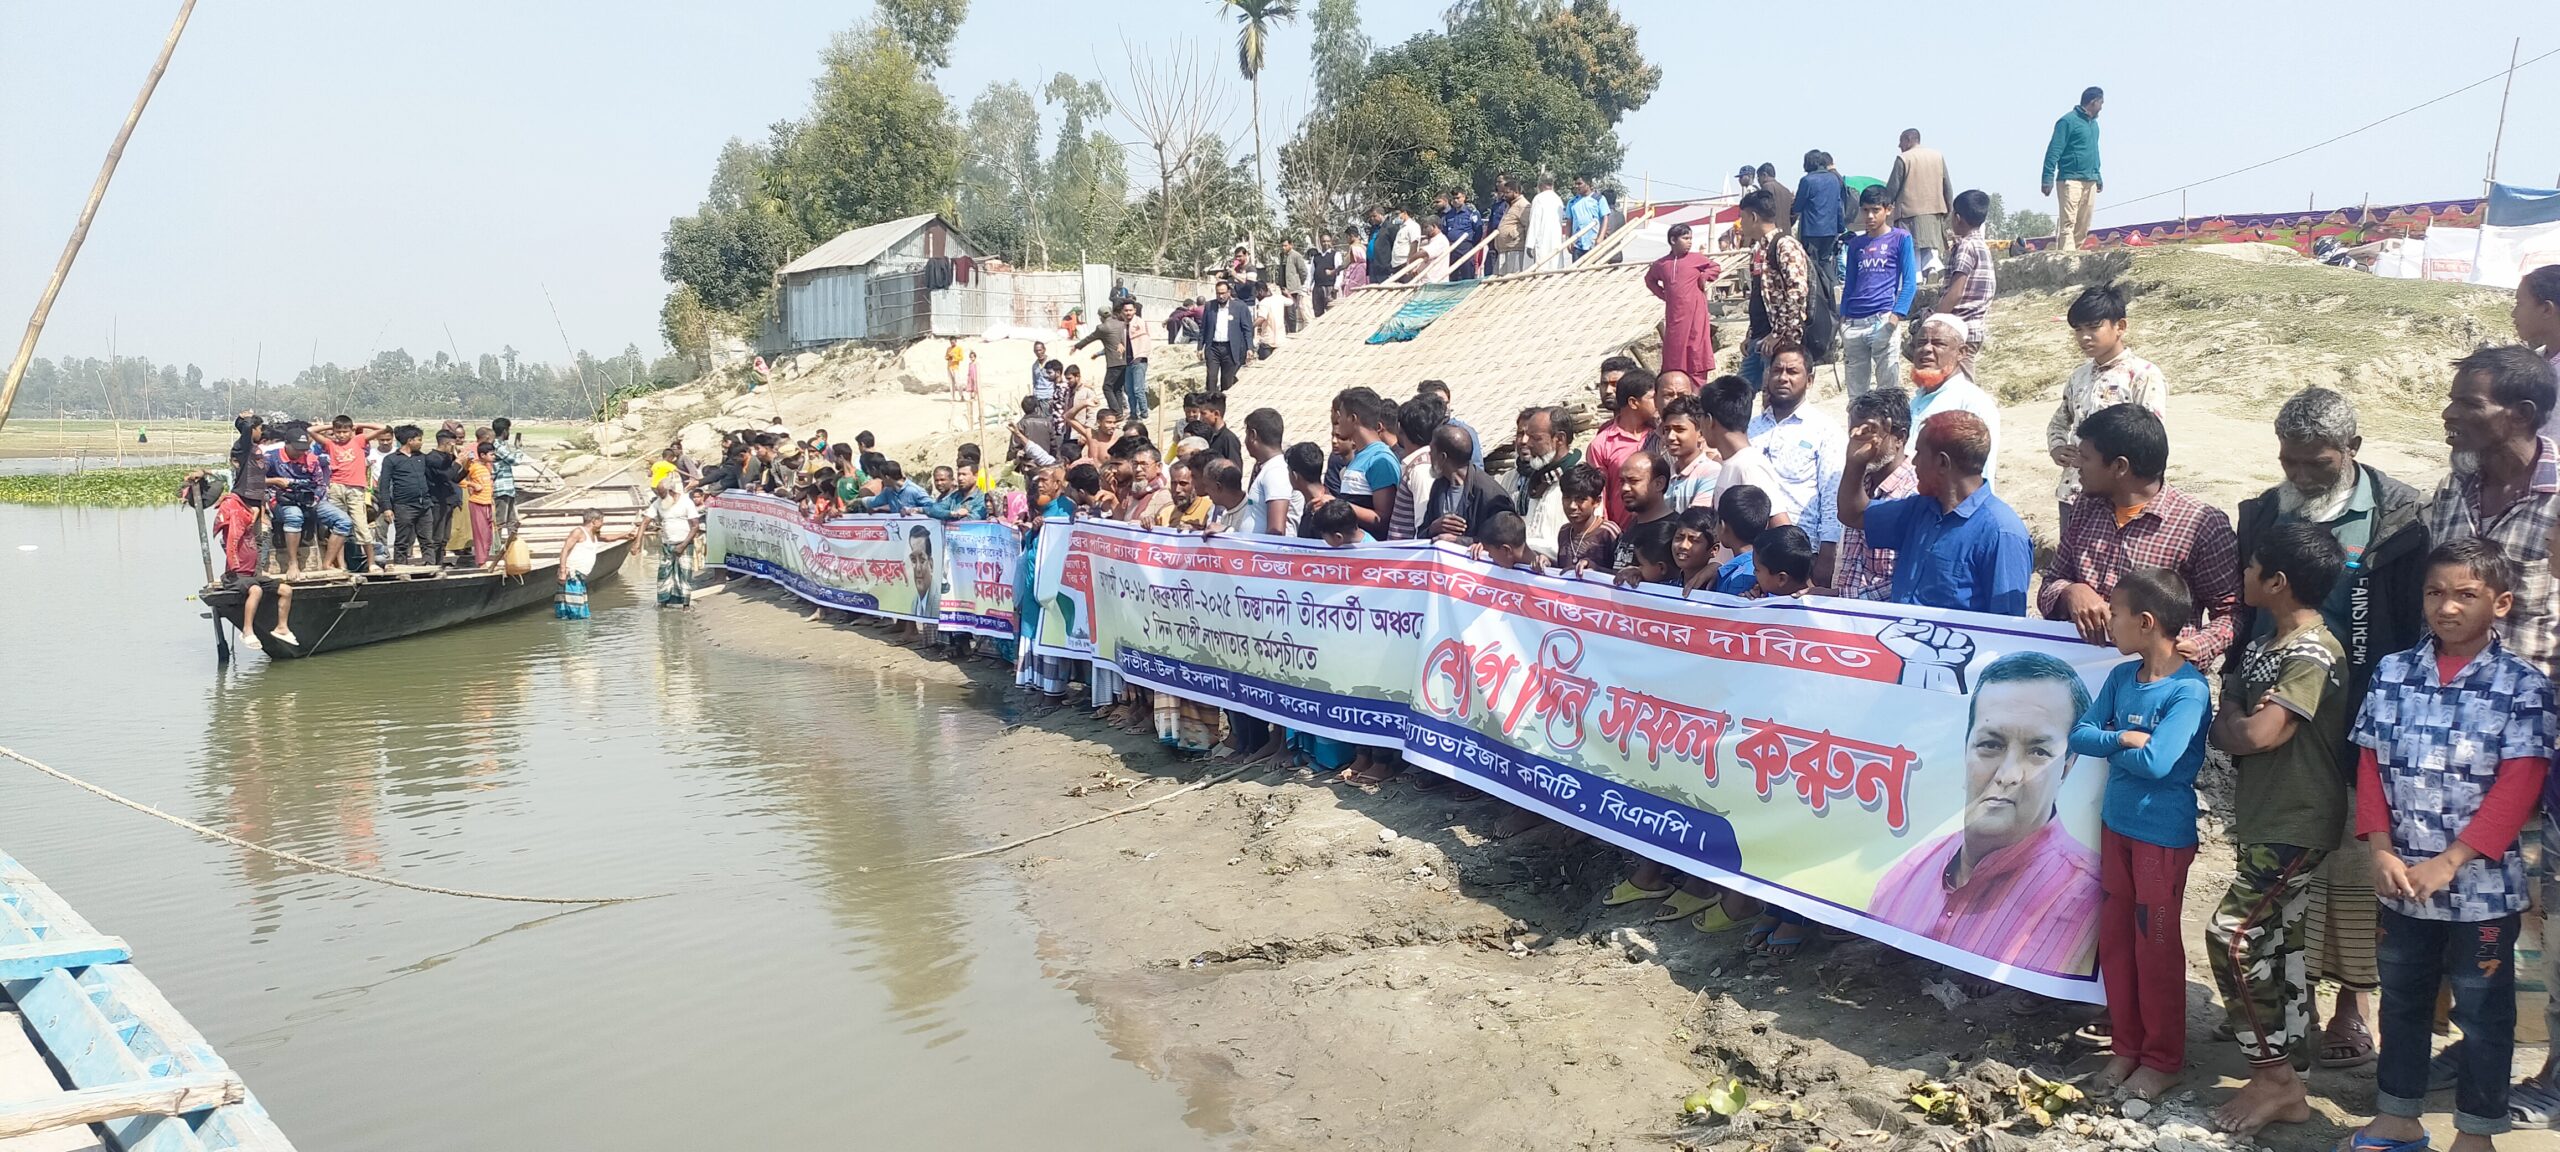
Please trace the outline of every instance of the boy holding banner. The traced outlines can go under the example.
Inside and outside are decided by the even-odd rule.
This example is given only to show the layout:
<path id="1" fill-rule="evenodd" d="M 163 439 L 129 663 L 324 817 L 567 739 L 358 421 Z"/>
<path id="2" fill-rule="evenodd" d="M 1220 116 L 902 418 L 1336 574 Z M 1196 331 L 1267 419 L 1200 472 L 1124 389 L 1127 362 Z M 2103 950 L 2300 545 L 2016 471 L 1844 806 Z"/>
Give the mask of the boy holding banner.
<path id="1" fill-rule="evenodd" d="M 2185 581 L 2166 568 L 2133 568 L 2119 576 L 2110 596 L 2109 635 L 2118 651 L 2140 659 L 2115 666 L 2070 737 L 2071 753 L 2107 760 L 2109 771 L 2101 808 L 2099 963 L 2109 1008 L 2114 1054 L 2095 1082 L 2102 1087 L 2120 1085 L 2126 1096 L 2154 1101 L 2177 1082 L 2185 1063 L 2186 964 L 2179 924 L 2186 878 L 2197 849 L 2195 776 L 2203 761 L 2212 694 L 2205 678 L 2178 652 L 2177 639 L 2195 613 Z"/>

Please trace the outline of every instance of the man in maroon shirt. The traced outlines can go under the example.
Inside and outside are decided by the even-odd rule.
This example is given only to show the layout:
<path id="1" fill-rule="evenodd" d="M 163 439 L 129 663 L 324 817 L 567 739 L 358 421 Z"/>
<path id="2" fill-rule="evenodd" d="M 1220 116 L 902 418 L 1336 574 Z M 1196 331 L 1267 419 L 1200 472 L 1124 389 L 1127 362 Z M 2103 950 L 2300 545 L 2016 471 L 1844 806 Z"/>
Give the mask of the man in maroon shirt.
<path id="1" fill-rule="evenodd" d="M 2200 669 L 2211 668 L 2232 642 L 2232 615 L 2238 602 L 2237 539 L 2226 515 L 2165 483 L 2169 441 L 2159 417 L 2137 404 L 2119 404 L 2092 413 L 2077 428 L 2081 495 L 2069 508 L 2058 547 L 2042 569 L 2037 609 L 2046 618 L 2073 622 L 2090 643 L 2107 643 L 2108 598 L 2118 577 L 2132 566 L 2161 567 L 2175 570 L 2191 589 L 2199 621 L 2180 635 L 2179 651 Z"/>

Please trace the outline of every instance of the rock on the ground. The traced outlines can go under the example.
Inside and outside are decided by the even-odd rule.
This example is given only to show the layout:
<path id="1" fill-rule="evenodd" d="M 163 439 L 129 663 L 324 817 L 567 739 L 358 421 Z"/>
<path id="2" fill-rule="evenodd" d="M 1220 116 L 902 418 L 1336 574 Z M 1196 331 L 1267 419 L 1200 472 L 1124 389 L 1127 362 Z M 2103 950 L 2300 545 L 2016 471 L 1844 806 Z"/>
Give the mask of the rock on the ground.
<path id="1" fill-rule="evenodd" d="M 562 476 L 575 476 L 595 467 L 599 460 L 596 455 L 585 453 L 574 453 L 563 458 L 554 466 Z"/>
<path id="2" fill-rule="evenodd" d="M 708 421 L 696 421 L 682 426 L 676 437 L 687 457 L 695 459 L 708 459 L 717 456 L 721 442 L 720 432 Z"/>

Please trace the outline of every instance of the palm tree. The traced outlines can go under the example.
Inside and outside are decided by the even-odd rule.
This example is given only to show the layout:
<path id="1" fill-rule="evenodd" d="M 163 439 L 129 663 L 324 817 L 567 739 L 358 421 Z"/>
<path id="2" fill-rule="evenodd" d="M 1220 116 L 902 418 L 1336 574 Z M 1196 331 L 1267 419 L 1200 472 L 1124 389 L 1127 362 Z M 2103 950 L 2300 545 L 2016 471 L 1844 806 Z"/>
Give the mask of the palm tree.
<path id="1" fill-rule="evenodd" d="M 1235 10 L 1239 26 L 1237 43 L 1239 69 L 1252 86 L 1252 107 L 1257 183 L 1267 198 L 1269 185 L 1264 168 L 1264 153 L 1259 95 L 1259 75 L 1264 66 L 1266 41 L 1274 25 L 1294 20 L 1298 10 L 1297 0 L 1216 0 L 1221 7 Z"/>

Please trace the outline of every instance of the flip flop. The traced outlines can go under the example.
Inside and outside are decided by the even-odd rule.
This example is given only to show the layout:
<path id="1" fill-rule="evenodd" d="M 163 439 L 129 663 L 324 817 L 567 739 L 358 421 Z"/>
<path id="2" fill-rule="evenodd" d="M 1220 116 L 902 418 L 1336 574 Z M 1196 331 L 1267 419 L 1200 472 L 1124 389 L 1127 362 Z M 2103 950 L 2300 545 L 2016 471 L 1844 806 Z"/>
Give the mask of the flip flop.
<path id="1" fill-rule="evenodd" d="M 1711 935 L 1724 934 L 1746 926 L 1747 921 L 1737 920 L 1720 902 L 1695 915 L 1689 921 L 1690 926 L 1699 932 Z"/>
<path id="2" fill-rule="evenodd" d="M 2080 1026 L 2069 1035 L 2069 1039 L 2074 1043 L 2084 1047 L 2102 1050 L 2111 1049 L 2113 1044 L 2111 1023 L 2108 1018 L 2102 1016 Z"/>
<path id="3" fill-rule="evenodd" d="M 1699 897 L 1683 891 L 1675 891 L 1663 901 L 1661 908 L 1650 917 L 1651 922 L 1667 922 L 1688 918 L 1710 907 L 1713 902 L 1710 898 Z"/>
<path id="4" fill-rule="evenodd" d="M 2430 1145 L 2428 1138 L 2422 1137 L 2407 1141 L 2395 1141 L 2372 1136 L 2363 1130 L 2359 1129 L 2346 1136 L 2336 1147 L 2335 1152 L 2426 1152 Z"/>
<path id="5" fill-rule="evenodd" d="M 2359 1018 L 2345 1029 L 2349 1039 L 2339 1040 L 2324 1037 L 2317 1063 L 2320 1067 L 2332 1069 L 2354 1068 L 2372 1064 L 2377 1060 L 2377 1049 L 2368 1024 Z"/>
<path id="6" fill-rule="evenodd" d="M 1659 899 L 1672 893 L 1675 889 L 1668 887 L 1657 890 L 1650 890 L 1639 887 L 1631 880 L 1625 880 L 1618 883 L 1603 899 L 1604 906 L 1619 906 L 1647 900 Z"/>
<path id="7" fill-rule="evenodd" d="M 2560 1087 L 2528 1077 L 2511 1088 L 2509 1114 L 2512 1125 L 2517 1128 L 2539 1130 L 2552 1128 L 2556 1120 L 2560 1120 Z"/>
<path id="8" fill-rule="evenodd" d="M 1752 919 L 1743 937 L 1744 948 L 1748 951 L 1758 952 L 1781 923 L 1775 916 L 1765 914 Z"/>
<path id="9" fill-rule="evenodd" d="M 1800 934 L 1803 930 L 1802 925 L 1782 924 L 1766 938 L 1761 952 L 1773 960 L 1790 960 L 1805 944 L 1810 943 L 1809 938 Z M 1794 939 L 1780 939 L 1780 932 L 1798 933 Z"/>

